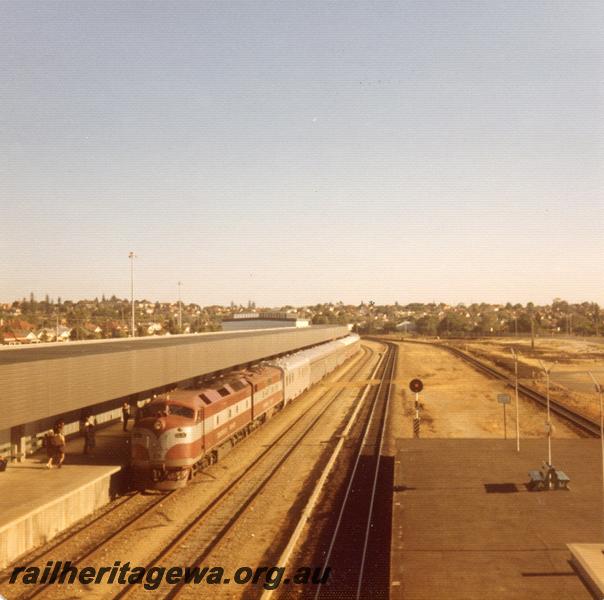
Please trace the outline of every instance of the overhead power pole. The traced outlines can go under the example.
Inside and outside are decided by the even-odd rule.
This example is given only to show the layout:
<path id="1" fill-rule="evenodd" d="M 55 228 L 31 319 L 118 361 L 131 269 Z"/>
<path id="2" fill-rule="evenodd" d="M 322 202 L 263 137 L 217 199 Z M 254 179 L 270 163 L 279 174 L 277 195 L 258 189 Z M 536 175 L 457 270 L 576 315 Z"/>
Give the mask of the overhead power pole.
<path id="1" fill-rule="evenodd" d="M 134 264 L 134 260 L 136 257 L 135 253 L 131 251 L 128 255 L 130 260 L 131 290 L 131 337 L 136 337 L 135 320 L 134 290 L 133 269 Z"/>
<path id="2" fill-rule="evenodd" d="M 178 294 L 179 316 L 179 333 L 182 333 L 182 309 L 181 294 L 181 290 L 182 282 L 178 280 Z"/>

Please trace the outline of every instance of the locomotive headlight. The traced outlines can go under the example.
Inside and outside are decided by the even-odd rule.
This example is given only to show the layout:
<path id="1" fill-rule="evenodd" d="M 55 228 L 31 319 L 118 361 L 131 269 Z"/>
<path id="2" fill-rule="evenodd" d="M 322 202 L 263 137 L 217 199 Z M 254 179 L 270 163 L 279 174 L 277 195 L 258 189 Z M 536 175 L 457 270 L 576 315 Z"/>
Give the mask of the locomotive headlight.
<path id="1" fill-rule="evenodd" d="M 158 420 L 156 421 L 155 421 L 153 426 L 155 431 L 160 431 L 162 428 L 162 422 Z"/>

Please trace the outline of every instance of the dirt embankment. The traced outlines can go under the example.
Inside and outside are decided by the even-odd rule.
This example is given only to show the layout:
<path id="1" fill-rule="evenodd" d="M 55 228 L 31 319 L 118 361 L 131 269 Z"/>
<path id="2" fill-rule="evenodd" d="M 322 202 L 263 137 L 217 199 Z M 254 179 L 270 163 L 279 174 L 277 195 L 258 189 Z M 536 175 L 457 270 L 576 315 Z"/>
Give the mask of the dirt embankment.
<path id="1" fill-rule="evenodd" d="M 419 377 L 424 383 L 424 391 L 420 394 L 421 412 L 421 437 L 504 438 L 504 421 L 503 406 L 497 402 L 497 395 L 505 393 L 511 396 L 512 403 L 506 406 L 507 437 L 514 438 L 516 430 L 516 410 L 514 402 L 514 391 L 501 382 L 483 375 L 444 349 L 432 346 L 408 343 L 400 343 L 399 348 L 399 359 L 395 400 L 391 412 L 391 437 L 409 437 L 413 436 L 412 423 L 414 412 L 414 394 L 410 392 L 407 384 L 413 377 Z M 545 411 L 532 402 L 520 398 L 519 409 L 520 437 L 545 437 Z M 552 420 L 554 427 L 554 437 L 577 437 L 576 433 L 554 416 Z"/>
<path id="2" fill-rule="evenodd" d="M 604 385 L 604 345 L 593 342 L 567 339 L 557 340 L 536 338 L 535 349 L 531 349 L 530 339 L 506 338 L 492 340 L 482 340 L 454 344 L 459 348 L 503 371 L 513 374 L 514 364 L 510 348 L 514 349 L 518 356 L 518 372 L 521 383 L 532 387 L 542 393 L 546 393 L 546 379 L 541 363 L 547 368 L 551 367 L 550 376 L 550 393 L 552 398 L 596 421 L 601 417 L 598 399 L 589 371 Z"/>

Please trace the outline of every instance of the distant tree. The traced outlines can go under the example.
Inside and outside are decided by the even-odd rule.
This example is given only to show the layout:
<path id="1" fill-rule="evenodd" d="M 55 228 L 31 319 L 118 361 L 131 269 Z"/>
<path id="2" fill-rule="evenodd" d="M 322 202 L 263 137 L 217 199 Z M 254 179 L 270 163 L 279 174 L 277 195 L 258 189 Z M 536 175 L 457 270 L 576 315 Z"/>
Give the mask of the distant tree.
<path id="1" fill-rule="evenodd" d="M 564 312 L 568 312 L 569 308 L 569 306 L 568 302 L 564 301 L 559 298 L 555 298 L 552 303 L 552 309 L 553 311 Z"/>
<path id="2" fill-rule="evenodd" d="M 70 340 L 75 341 L 84 340 L 94 338 L 94 335 L 89 332 L 80 325 L 74 325 L 70 333 Z"/>
<path id="3" fill-rule="evenodd" d="M 397 323 L 393 321 L 386 321 L 383 326 L 383 329 L 385 333 L 391 333 L 395 331 L 396 331 L 396 327 Z"/>
<path id="4" fill-rule="evenodd" d="M 574 333 L 584 336 L 591 335 L 595 334 L 595 328 L 593 322 L 587 317 L 581 314 L 574 314 L 572 321 L 572 329 Z"/>
<path id="5" fill-rule="evenodd" d="M 177 324 L 174 318 L 172 316 L 168 319 L 167 328 L 170 334 L 175 334 L 179 333 Z"/>
<path id="6" fill-rule="evenodd" d="M 336 318 L 336 323 L 340 325 L 344 325 L 348 324 L 349 320 L 345 313 L 341 313 L 343 314 L 339 314 Z"/>
<path id="7" fill-rule="evenodd" d="M 426 315 L 419 318 L 416 322 L 416 331 L 421 335 L 436 336 L 438 332 L 439 321 L 437 317 L 433 315 Z"/>
<path id="8" fill-rule="evenodd" d="M 426 305 L 422 303 L 412 303 L 410 304 L 409 304 L 404 307 L 407 311 L 414 312 L 422 312 L 426 310 Z"/>
<path id="9" fill-rule="evenodd" d="M 438 334 L 442 336 L 445 335 L 463 335 L 470 331 L 471 327 L 471 323 L 465 315 L 457 312 L 450 312 L 438 323 Z"/>
<path id="10" fill-rule="evenodd" d="M 530 332 L 531 328 L 531 318 L 527 313 L 523 313 L 518 316 L 517 321 L 518 332 L 522 332 L 525 333 Z"/>
<path id="11" fill-rule="evenodd" d="M 478 332 L 484 335 L 488 335 L 499 331 L 499 324 L 497 314 L 493 312 L 487 312 L 481 315 L 480 320 L 478 327 Z"/>

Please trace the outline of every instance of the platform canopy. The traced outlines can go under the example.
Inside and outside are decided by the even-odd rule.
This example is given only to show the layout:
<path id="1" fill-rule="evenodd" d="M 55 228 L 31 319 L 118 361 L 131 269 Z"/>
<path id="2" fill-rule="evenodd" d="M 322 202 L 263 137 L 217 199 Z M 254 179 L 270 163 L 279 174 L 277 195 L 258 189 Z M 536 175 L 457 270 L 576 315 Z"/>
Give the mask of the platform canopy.
<path id="1" fill-rule="evenodd" d="M 349 332 L 347 326 L 316 326 L 305 328 L 287 328 L 94 341 L 47 344 L 0 348 L 0 390 L 1 395 L 0 430 L 32 422 L 107 401 L 174 384 L 201 376 L 346 336 Z"/>

